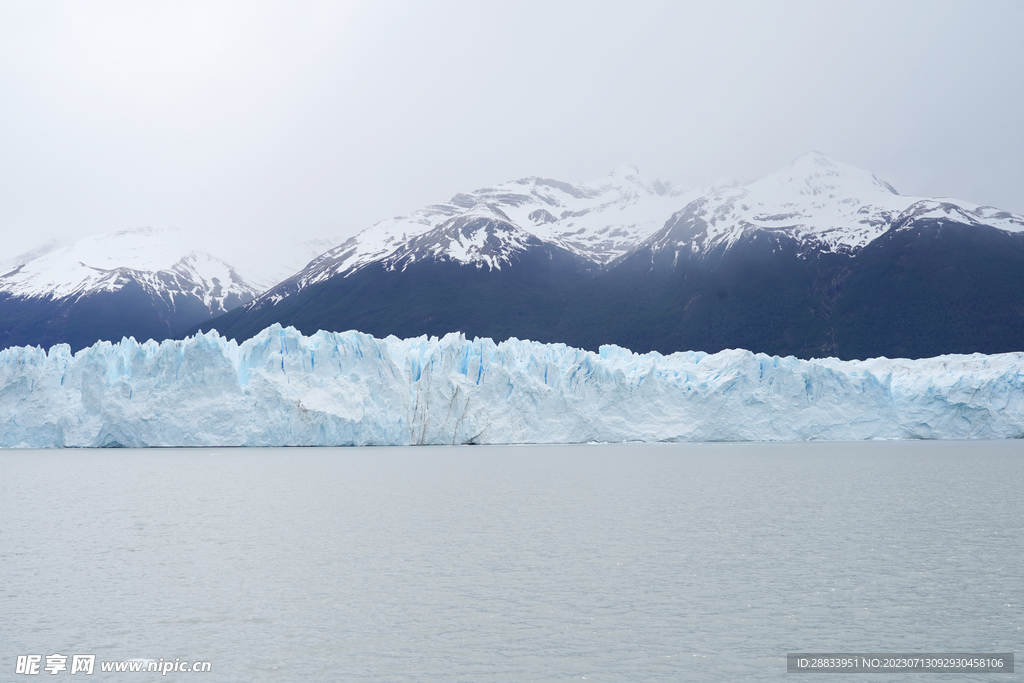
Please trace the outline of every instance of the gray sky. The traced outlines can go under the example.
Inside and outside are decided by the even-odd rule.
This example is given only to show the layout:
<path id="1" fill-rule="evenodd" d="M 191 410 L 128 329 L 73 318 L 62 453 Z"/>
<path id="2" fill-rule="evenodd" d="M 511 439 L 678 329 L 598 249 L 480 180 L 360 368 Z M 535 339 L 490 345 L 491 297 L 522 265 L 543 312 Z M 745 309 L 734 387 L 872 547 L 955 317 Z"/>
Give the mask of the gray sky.
<path id="1" fill-rule="evenodd" d="M 1024 2 L 611 2 L 256 2 L 4 2 L 0 8 L 0 260 L 53 237 L 66 238 L 139 226 L 177 227 L 252 243 L 353 233 L 381 219 L 490 184 L 534 174 L 574 181 L 600 178 L 624 162 L 634 162 L 644 174 L 695 186 L 726 176 L 753 181 L 812 149 L 875 172 L 905 194 L 954 197 L 1024 212 Z"/>

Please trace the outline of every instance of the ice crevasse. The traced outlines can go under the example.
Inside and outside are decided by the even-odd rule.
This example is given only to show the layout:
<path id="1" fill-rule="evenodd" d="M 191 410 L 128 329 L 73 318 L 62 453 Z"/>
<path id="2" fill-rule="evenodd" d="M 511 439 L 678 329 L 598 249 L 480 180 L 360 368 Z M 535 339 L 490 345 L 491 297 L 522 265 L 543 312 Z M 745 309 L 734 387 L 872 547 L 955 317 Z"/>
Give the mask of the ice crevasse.
<path id="1" fill-rule="evenodd" d="M 378 339 L 358 332 L 303 334 L 276 324 L 240 344 L 211 332 L 180 341 L 100 343 L 72 355 L 65 344 L 51 348 L 15 347 L 0 351 L 0 447 L 286 446 L 622 442 L 629 441 L 721 441 L 1024 438 L 1024 353 L 956 355 L 917 360 L 802 360 L 731 350 L 714 353 L 638 354 L 610 345 L 595 353 L 564 346 L 511 339 L 500 343 L 450 334 L 442 338 Z"/>

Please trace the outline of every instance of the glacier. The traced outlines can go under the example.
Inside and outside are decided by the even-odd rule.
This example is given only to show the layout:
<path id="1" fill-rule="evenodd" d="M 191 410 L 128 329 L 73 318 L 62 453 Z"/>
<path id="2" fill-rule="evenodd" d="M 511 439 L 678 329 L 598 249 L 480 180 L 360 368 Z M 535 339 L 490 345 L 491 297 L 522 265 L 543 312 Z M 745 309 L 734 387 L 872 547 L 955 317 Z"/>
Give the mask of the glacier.
<path id="1" fill-rule="evenodd" d="M 453 333 L 442 338 L 380 339 L 358 332 L 303 334 L 276 324 L 240 344 L 213 331 L 182 340 L 101 342 L 72 355 L 68 346 L 8 348 L 0 352 L 0 448 L 208 446 L 295 446 L 557 443 L 653 441 L 729 441 L 1024 438 L 1024 353 L 953 355 L 927 359 L 805 360 L 736 351 L 635 354 L 618 346 L 603 346 L 597 354 L 566 346 L 510 339 L 500 343 Z"/>

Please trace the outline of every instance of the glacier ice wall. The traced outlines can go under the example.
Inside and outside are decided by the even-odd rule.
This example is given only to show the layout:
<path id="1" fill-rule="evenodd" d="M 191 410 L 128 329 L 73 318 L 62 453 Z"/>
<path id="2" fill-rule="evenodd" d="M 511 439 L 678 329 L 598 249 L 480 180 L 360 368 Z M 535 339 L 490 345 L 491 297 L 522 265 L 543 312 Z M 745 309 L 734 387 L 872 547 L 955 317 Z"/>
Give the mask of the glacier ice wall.
<path id="1" fill-rule="evenodd" d="M 100 343 L 72 355 L 65 344 L 51 348 L 17 347 L 0 351 L 0 447 L 126 446 L 248 446 L 752 440 L 814 440 L 1016 438 L 1024 437 L 1024 354 L 960 355 L 919 360 L 807 361 L 729 350 L 718 353 L 634 354 L 617 346 L 602 347 L 598 355 L 562 345 L 512 340 L 500 343 L 453 334 L 441 338 L 379 339 L 356 332 L 303 334 L 275 325 L 239 345 L 212 332 L 181 341 Z"/>

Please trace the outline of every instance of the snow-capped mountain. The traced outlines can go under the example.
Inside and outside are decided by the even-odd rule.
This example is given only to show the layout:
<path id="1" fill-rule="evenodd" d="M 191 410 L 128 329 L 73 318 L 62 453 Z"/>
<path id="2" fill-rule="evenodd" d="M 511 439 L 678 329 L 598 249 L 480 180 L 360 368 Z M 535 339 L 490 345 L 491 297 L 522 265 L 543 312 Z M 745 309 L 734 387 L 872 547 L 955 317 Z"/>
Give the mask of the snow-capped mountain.
<path id="1" fill-rule="evenodd" d="M 231 310 L 251 300 L 260 292 L 224 260 L 198 250 L 176 229 L 139 228 L 84 238 L 66 246 L 47 246 L 13 260 L 10 269 L 0 274 L 0 340 L 6 345 L 21 343 L 55 343 L 63 340 L 77 347 L 90 345 L 99 339 L 119 339 L 122 335 L 163 338 L 178 334 L 182 329 Z"/>
<path id="2" fill-rule="evenodd" d="M 417 261 L 441 258 L 463 264 L 472 264 L 490 269 L 501 269 L 503 265 L 511 266 L 516 255 L 542 244 L 541 240 L 517 226 L 508 216 L 497 207 L 481 202 L 465 212 L 442 223 L 430 231 L 410 239 L 381 261 L 390 270 L 403 270 Z"/>
<path id="3" fill-rule="evenodd" d="M 254 297 L 259 291 L 247 282 L 225 261 L 194 249 L 178 230 L 146 227 L 87 237 L 61 248 L 53 249 L 29 259 L 0 276 L 0 291 L 17 297 L 80 298 L 94 293 L 118 291 L 130 282 L 136 283 L 153 296 L 167 299 L 171 305 L 178 296 L 192 296 L 202 301 L 212 314 L 222 313 Z"/>
<path id="4" fill-rule="evenodd" d="M 623 167 L 600 181 L 574 184 L 532 177 L 460 195 L 405 216 L 382 221 L 320 256 L 305 268 L 245 306 L 200 327 L 243 339 L 276 322 L 305 331 L 355 329 L 378 336 L 442 335 L 454 331 L 502 339 L 513 336 L 592 349 L 610 342 L 642 352 L 736 348 L 803 357 L 925 356 L 946 353 L 1016 351 L 1024 344 L 1024 217 L 955 199 L 907 197 L 873 174 L 812 152 L 765 178 L 745 185 L 721 181 L 702 189 L 686 190 L 665 182 L 644 180 L 633 166 Z"/>
<path id="5" fill-rule="evenodd" d="M 1013 232 L 1024 231 L 1024 217 L 956 199 L 934 199 L 899 195 L 891 185 L 871 173 L 832 159 L 818 152 L 803 155 L 781 170 L 748 185 L 716 189 L 692 200 L 644 245 L 654 251 L 687 249 L 696 253 L 707 253 L 719 246 L 733 244 L 759 231 L 788 236 L 809 250 L 855 253 L 896 225 L 917 219 L 944 216 L 969 224 L 986 225 Z"/>
<path id="6" fill-rule="evenodd" d="M 744 185 L 721 181 L 705 188 L 687 190 L 670 182 L 645 180 L 634 165 L 624 165 L 602 180 L 574 184 L 533 177 L 457 195 L 447 202 L 431 205 L 408 215 L 381 221 L 319 256 L 294 277 L 289 287 L 266 293 L 267 300 L 275 302 L 302 289 L 339 275 L 344 277 L 372 263 L 384 264 L 388 269 L 403 268 L 416 260 L 439 259 L 497 269 L 528 244 L 543 243 L 561 248 L 604 268 L 638 250 L 686 249 L 703 254 L 723 245 L 729 246 L 758 231 L 791 238 L 808 250 L 854 253 L 898 223 L 955 211 L 960 220 L 1013 232 L 1024 231 L 1024 217 L 960 200 L 903 196 L 876 175 L 811 151 L 766 178 Z"/>
<path id="7" fill-rule="evenodd" d="M 686 191 L 670 182 L 644 180 L 633 165 L 625 165 L 602 180 L 575 184 L 548 179 L 530 177 L 458 195 L 446 202 L 430 205 L 409 215 L 383 220 L 320 256 L 301 277 L 302 287 L 339 275 L 345 275 L 375 262 L 409 263 L 396 255 L 452 259 L 496 269 L 531 236 L 601 265 L 629 251 L 663 225 L 672 212 L 686 204 Z M 465 229 L 473 217 L 490 217 L 511 227 L 498 234 L 478 235 Z M 472 249 L 472 243 L 487 244 L 486 250 Z M 448 229 L 459 221 L 458 236 Z"/>

